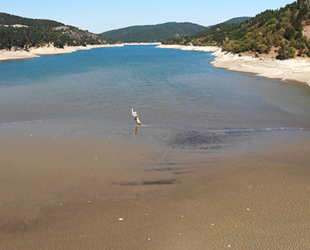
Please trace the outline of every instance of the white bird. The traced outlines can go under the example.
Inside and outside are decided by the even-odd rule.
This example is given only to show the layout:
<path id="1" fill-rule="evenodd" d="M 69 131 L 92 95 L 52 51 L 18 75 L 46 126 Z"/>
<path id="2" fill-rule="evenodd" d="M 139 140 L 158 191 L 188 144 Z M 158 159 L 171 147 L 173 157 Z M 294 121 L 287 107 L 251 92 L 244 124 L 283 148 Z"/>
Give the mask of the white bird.
<path id="1" fill-rule="evenodd" d="M 134 118 L 138 125 L 142 124 L 141 123 L 137 114 L 137 111 L 134 111 L 132 107 L 131 112 L 132 110 L 132 116 L 134 116 Z"/>

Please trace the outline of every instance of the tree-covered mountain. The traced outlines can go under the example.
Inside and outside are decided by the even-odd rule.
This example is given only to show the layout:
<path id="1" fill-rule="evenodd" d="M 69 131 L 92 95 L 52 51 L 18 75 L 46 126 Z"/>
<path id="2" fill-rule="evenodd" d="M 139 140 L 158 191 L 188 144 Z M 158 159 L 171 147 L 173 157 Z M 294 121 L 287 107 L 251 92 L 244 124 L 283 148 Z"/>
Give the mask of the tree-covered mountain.
<path id="1" fill-rule="evenodd" d="M 222 23 L 214 26 L 209 29 L 192 36 L 183 37 L 178 39 L 169 39 L 163 42 L 165 44 L 178 44 L 187 45 L 191 44 L 201 46 L 213 45 L 220 46 L 225 50 L 236 53 L 250 51 L 260 53 L 268 53 L 272 50 L 278 52 L 278 58 L 283 59 L 293 57 L 297 54 L 298 56 L 306 55 L 310 56 L 310 45 L 309 34 L 307 34 L 306 29 L 310 24 L 310 0 L 299 0 L 277 10 L 267 10 L 244 22 L 240 23 Z"/>
<path id="2" fill-rule="evenodd" d="M 75 27 L 66 25 L 62 23 L 50 20 L 25 18 L 0 12 L 0 49 L 11 49 L 12 47 L 24 49 L 43 46 L 51 43 L 56 47 L 62 48 L 64 45 L 74 46 L 90 44 L 98 44 L 115 43 L 111 39 L 107 39 L 99 35 L 86 31 L 81 30 Z"/>
<path id="3" fill-rule="evenodd" d="M 251 17 L 235 17 L 237 18 L 232 18 L 224 22 L 225 23 L 241 23 L 246 21 L 247 20 L 253 18 Z M 206 30 L 211 28 L 212 27 L 216 25 L 209 25 L 211 26 L 207 26 L 206 29 Z"/>
<path id="4" fill-rule="evenodd" d="M 102 36 L 106 37 L 122 42 L 126 42 L 130 43 L 135 42 L 161 42 L 171 37 L 175 37 L 176 38 L 188 35 L 188 36 L 193 35 L 201 31 L 206 29 L 206 27 L 200 25 L 187 22 L 180 23 L 174 22 L 169 22 L 163 24 L 151 25 L 133 26 L 105 32 L 101 33 Z"/>
<path id="5" fill-rule="evenodd" d="M 252 18 L 253 17 L 249 17 L 245 16 L 246 17 L 240 17 L 232 18 L 226 21 L 225 23 L 241 23 L 246 21 L 247 20 Z"/>

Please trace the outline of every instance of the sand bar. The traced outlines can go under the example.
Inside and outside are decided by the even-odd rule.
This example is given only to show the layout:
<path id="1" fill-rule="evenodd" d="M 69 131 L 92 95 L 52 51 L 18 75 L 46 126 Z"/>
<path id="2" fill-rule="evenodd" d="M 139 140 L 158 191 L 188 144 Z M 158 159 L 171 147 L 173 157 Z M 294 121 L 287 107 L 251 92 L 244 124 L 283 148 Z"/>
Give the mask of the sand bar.
<path id="1" fill-rule="evenodd" d="M 160 43 L 121 43 L 124 45 L 160 45 Z"/>
<path id="2" fill-rule="evenodd" d="M 113 44 L 111 45 L 98 45 L 76 46 L 65 46 L 63 49 L 54 47 L 55 46 L 47 46 L 36 48 L 31 48 L 27 51 L 22 50 L 16 51 L 0 50 L 0 61 L 3 60 L 8 60 L 25 59 L 29 58 L 40 57 L 39 55 L 44 55 L 63 54 L 75 52 L 79 50 L 87 50 L 95 48 L 116 47 L 124 46 L 121 44 Z"/>
<path id="3" fill-rule="evenodd" d="M 30 52 L 24 51 L 16 51 L 0 50 L 0 61 L 5 60 L 12 60 L 23 59 L 39 57 L 39 56 Z"/>
<path id="4" fill-rule="evenodd" d="M 179 49 L 183 50 L 198 51 L 211 52 L 215 52 L 220 50 L 220 48 L 215 46 L 193 46 L 175 45 L 160 45 L 155 48 L 172 49 Z"/>
<path id="5" fill-rule="evenodd" d="M 51 45 L 49 46 L 45 46 L 36 48 L 32 47 L 28 51 L 22 50 L 11 51 L 7 50 L 0 50 L 0 61 L 9 60 L 24 59 L 31 58 L 40 57 L 40 55 L 44 55 L 65 54 L 75 52 L 79 50 L 87 50 L 95 48 L 117 47 L 121 47 L 127 45 L 158 45 L 161 43 L 123 43 L 121 44 L 94 45 L 80 46 L 64 46 L 64 48 L 57 48 Z"/>
<path id="6" fill-rule="evenodd" d="M 2 249 L 250 249 L 310 249 L 310 215 L 309 154 L 310 140 L 305 140 L 262 150 L 251 154 L 221 157 L 171 152 L 133 143 L 124 144 L 97 138 L 41 138 L 36 136 L 0 138 L 0 223 L 0 236 Z"/>
<path id="7" fill-rule="evenodd" d="M 307 86 L 310 86 L 310 58 L 298 58 L 286 60 L 278 60 L 271 58 L 265 58 L 261 56 L 260 58 L 256 58 L 252 56 L 248 56 L 246 55 L 242 56 L 231 54 L 233 53 L 222 52 L 221 48 L 217 47 L 208 46 L 204 47 L 194 46 L 166 45 L 161 45 L 157 48 L 166 48 L 187 50 L 200 51 L 211 52 L 215 52 L 212 54 L 216 57 L 212 64 L 216 67 L 239 72 L 252 73 L 261 76 L 269 78 L 278 79 L 284 81 L 292 81 L 300 83 Z"/>

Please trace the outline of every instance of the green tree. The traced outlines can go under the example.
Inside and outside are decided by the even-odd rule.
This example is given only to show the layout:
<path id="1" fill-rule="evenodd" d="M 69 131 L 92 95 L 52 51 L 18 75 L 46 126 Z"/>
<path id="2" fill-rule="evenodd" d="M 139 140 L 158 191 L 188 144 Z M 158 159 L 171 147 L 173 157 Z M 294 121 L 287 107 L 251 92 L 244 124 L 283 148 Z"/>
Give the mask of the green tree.
<path id="1" fill-rule="evenodd" d="M 303 29 L 302 21 L 300 20 L 296 20 L 296 21 L 292 23 L 295 30 L 298 31 L 302 31 Z"/>
<path id="2" fill-rule="evenodd" d="M 54 41 L 54 47 L 60 48 L 64 48 L 63 43 L 58 40 L 56 41 Z"/>
<path id="3" fill-rule="evenodd" d="M 279 21 L 276 25 L 275 30 L 276 28 L 276 31 L 280 30 L 282 27 L 281 21 L 280 23 Z"/>
<path id="4" fill-rule="evenodd" d="M 308 14 L 309 10 L 309 6 L 306 4 L 304 4 L 301 10 L 301 14 L 304 16 Z"/>
<path id="5" fill-rule="evenodd" d="M 290 26 L 291 27 L 287 27 L 284 34 L 284 38 L 287 38 L 285 39 L 290 40 L 295 37 L 295 35 L 296 31 L 295 31 L 294 27 Z"/>
<path id="6" fill-rule="evenodd" d="M 302 32 L 300 31 L 298 32 L 297 33 L 295 37 L 295 39 L 301 39 L 303 36 Z"/>

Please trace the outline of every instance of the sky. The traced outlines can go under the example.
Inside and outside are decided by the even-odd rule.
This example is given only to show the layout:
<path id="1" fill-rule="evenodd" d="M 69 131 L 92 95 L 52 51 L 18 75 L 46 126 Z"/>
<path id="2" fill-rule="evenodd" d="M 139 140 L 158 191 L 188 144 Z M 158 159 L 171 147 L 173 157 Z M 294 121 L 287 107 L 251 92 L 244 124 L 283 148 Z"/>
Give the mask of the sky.
<path id="1" fill-rule="evenodd" d="M 1 0 L 0 11 L 10 14 L 30 18 L 48 19 L 56 21 L 95 33 L 100 33 L 111 30 L 136 25 L 142 25 L 157 24 L 169 22 L 190 22 L 205 26 L 208 26 L 223 22 L 235 17 L 248 16 L 254 16 L 268 9 L 278 9 L 295 1 L 293 0 L 261 0 L 257 1 L 241 0 L 158 0 L 154 1 L 144 0 L 55 0 L 48 1 L 40 0 L 8 0 L 10 1 Z"/>

